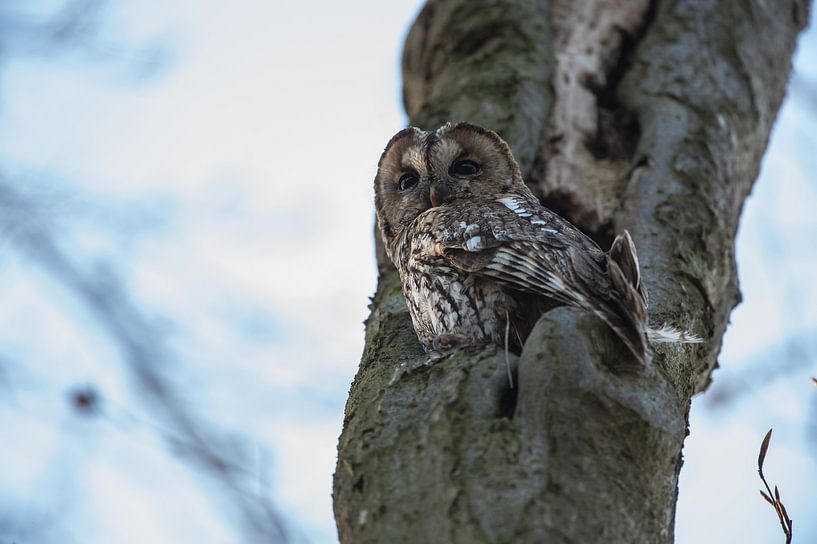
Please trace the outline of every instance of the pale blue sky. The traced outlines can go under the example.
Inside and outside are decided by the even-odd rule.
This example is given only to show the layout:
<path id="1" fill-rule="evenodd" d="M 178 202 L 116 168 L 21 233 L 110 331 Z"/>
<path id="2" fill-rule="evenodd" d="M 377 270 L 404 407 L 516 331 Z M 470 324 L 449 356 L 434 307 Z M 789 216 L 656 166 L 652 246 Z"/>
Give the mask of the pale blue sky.
<path id="1" fill-rule="evenodd" d="M 330 488 L 344 401 L 364 343 L 362 323 L 376 282 L 372 243 L 372 183 L 376 162 L 388 138 L 405 124 L 399 93 L 399 57 L 402 40 L 420 2 L 299 3 L 123 0 L 105 12 L 97 45 L 54 57 L 28 56 L 6 59 L 0 81 L 0 175 L 37 201 L 31 221 L 45 221 L 78 268 L 93 272 L 113 264 L 132 298 L 163 331 L 170 360 L 168 370 L 186 406 L 235 438 L 246 467 L 245 486 L 268 490 L 297 533 L 314 543 L 337 541 L 331 513 Z M 22 542 L 157 543 L 241 541 L 234 519 L 212 483 L 168 452 L 161 424 L 135 393 L 116 346 L 84 306 L 7 238 L 0 238 L 0 416 L 0 425 L 15 447 L 0 449 L 0 507 L 50 520 Z M 781 537 L 773 512 L 758 496 L 755 464 L 758 444 L 769 427 L 776 427 L 766 472 L 780 487 L 801 542 L 817 541 L 817 526 L 813 519 L 817 471 L 814 437 L 807 441 L 807 424 L 815 425 L 814 365 L 817 333 L 817 218 L 815 108 L 796 96 L 786 102 L 759 180 L 742 219 L 737 255 L 745 302 L 734 312 L 712 392 L 745 367 L 772 368 L 788 355 L 779 345 L 794 335 L 805 337 L 807 367 L 718 410 L 703 396 L 695 399 L 680 488 L 677 542 L 771 542 Z M 103 397 L 103 416 L 79 418 L 65 402 L 66 391 L 92 383 Z M 817 81 L 817 33 L 812 30 L 803 40 L 797 63 L 799 71 Z"/>

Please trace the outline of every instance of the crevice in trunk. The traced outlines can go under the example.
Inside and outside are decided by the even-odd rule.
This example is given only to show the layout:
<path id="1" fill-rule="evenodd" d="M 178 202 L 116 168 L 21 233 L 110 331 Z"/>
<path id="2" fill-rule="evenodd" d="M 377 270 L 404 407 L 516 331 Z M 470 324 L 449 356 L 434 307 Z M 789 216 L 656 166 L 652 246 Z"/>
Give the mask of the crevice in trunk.
<path id="1" fill-rule="evenodd" d="M 513 420 L 516 409 L 520 384 L 517 381 L 515 375 L 513 387 L 510 382 L 506 382 L 502 385 L 499 396 L 498 411 L 497 416 L 503 418 L 510 420 Z"/>

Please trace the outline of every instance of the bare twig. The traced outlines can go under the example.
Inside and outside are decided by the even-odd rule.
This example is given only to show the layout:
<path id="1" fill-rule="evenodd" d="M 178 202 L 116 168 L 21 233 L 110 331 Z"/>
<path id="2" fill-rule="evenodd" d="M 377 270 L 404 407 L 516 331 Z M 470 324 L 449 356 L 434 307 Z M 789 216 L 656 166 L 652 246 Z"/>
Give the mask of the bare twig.
<path id="1" fill-rule="evenodd" d="M 772 434 L 772 429 L 770 429 L 763 439 L 759 452 L 758 463 L 758 469 L 759 475 L 767 491 L 760 490 L 760 494 L 768 503 L 772 505 L 776 512 L 780 521 L 782 529 L 786 537 L 786 544 L 790 544 L 792 540 L 793 530 L 792 531 L 793 522 L 788 516 L 787 512 L 780 498 L 780 494 L 777 486 L 775 485 L 773 493 L 763 474 L 763 466 Z"/>

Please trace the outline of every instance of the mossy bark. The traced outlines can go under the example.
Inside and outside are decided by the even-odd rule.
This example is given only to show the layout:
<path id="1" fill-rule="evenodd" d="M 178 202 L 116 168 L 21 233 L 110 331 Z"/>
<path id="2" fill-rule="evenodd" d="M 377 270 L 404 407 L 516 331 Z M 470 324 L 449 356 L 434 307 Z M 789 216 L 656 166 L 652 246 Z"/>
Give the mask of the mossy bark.
<path id="1" fill-rule="evenodd" d="M 634 236 L 650 298 L 651 322 L 678 324 L 706 337 L 702 347 L 658 347 L 650 368 L 621 371 L 622 348 L 607 327 L 586 312 L 562 307 L 543 315 L 518 358 L 510 357 L 516 387 L 510 388 L 504 351 L 492 345 L 468 350 L 426 368 L 394 378 L 397 367 L 424 359 L 403 302 L 395 270 L 379 252 L 380 280 L 367 324 L 365 351 L 347 403 L 334 483 L 335 514 L 342 543 L 453 542 L 672 542 L 681 455 L 691 396 L 707 387 L 731 309 L 739 302 L 733 244 L 743 202 L 750 191 L 786 87 L 797 35 L 807 22 L 807 1 L 760 2 L 724 0 L 636 1 L 435 0 L 428 3 L 409 32 L 404 55 L 404 97 L 411 124 L 432 129 L 446 121 L 468 120 L 495 129 L 510 143 L 530 184 L 546 203 L 572 219 L 603 244 L 626 227 Z"/>

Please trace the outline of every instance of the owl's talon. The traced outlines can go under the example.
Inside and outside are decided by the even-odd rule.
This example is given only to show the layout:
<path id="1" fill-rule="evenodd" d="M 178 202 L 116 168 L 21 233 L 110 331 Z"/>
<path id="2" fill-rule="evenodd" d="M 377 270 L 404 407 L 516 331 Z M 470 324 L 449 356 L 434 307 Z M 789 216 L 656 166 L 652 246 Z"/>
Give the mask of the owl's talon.
<path id="1" fill-rule="evenodd" d="M 401 379 L 404 375 L 409 374 L 421 368 L 428 368 L 434 365 L 441 360 L 456 353 L 461 349 L 469 345 L 473 342 L 471 338 L 465 335 L 451 334 L 446 333 L 437 336 L 432 343 L 432 350 L 428 354 L 428 358 L 424 360 L 420 360 L 409 363 L 403 363 L 396 368 L 388 385 L 392 385 Z"/>
<path id="2" fill-rule="evenodd" d="M 472 343 L 472 339 L 466 335 L 447 333 L 443 333 L 434 338 L 432 342 L 432 352 L 430 352 L 430 360 L 436 357 L 435 361 L 443 358 L 452 355 L 464 347 Z"/>

